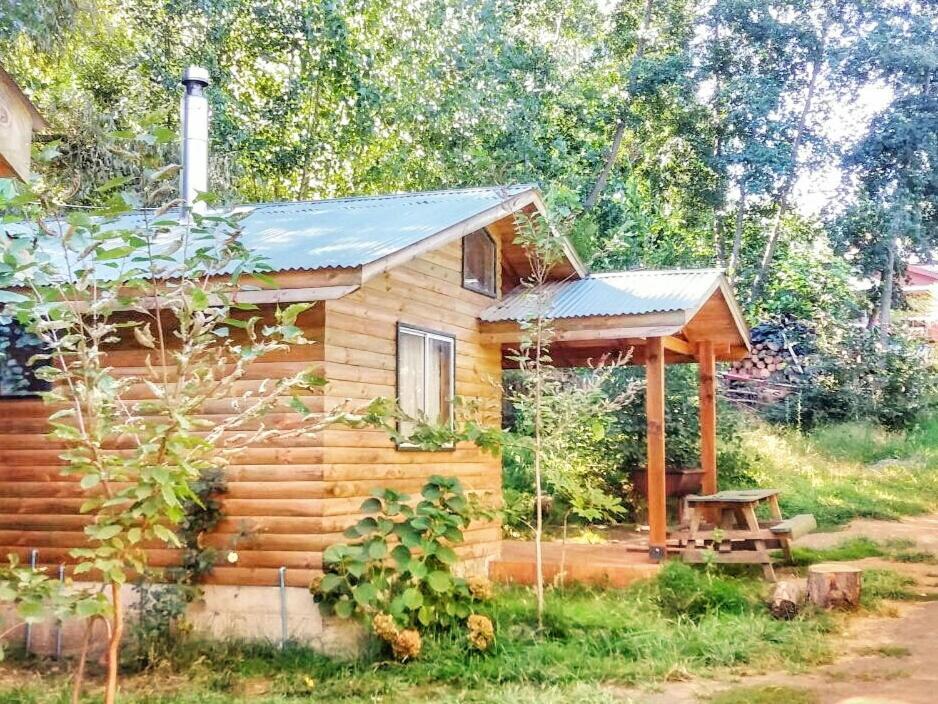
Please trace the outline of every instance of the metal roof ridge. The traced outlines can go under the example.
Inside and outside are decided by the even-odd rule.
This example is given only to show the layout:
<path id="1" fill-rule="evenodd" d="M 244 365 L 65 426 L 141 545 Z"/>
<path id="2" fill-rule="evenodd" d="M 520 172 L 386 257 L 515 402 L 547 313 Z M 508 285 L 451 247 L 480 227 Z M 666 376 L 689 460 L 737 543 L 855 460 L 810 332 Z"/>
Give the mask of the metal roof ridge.
<path id="1" fill-rule="evenodd" d="M 607 272 L 591 272 L 588 278 L 610 278 L 616 276 L 632 275 L 636 274 L 649 275 L 691 274 L 724 274 L 726 270 L 716 267 L 703 267 L 701 268 L 661 269 L 638 269 Z"/>
<path id="2" fill-rule="evenodd" d="M 486 191 L 497 192 L 502 189 L 521 189 L 520 193 L 526 190 L 537 190 L 539 186 L 533 183 L 522 183 L 518 184 L 481 186 L 447 189 L 438 189 L 426 191 L 417 191 L 369 195 L 347 196 L 336 198 L 297 200 L 283 200 L 240 203 L 229 206 L 236 208 L 259 208 L 298 205 L 307 205 L 329 203 L 357 202 L 371 200 L 390 200 L 428 196 L 482 192 Z"/>

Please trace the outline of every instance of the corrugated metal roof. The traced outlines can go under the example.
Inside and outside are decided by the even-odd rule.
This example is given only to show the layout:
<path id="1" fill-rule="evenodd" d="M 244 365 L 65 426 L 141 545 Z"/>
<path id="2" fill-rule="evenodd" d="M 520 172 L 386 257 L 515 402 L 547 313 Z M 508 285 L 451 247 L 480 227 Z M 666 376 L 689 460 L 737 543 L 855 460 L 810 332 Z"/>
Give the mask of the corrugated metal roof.
<path id="1" fill-rule="evenodd" d="M 649 313 L 679 311 L 696 309 L 720 282 L 722 271 L 717 269 L 675 270 L 632 271 L 595 274 L 583 279 L 548 283 L 545 288 L 546 317 L 555 319 L 600 316 L 633 315 Z M 481 319 L 488 322 L 507 321 L 520 321 L 531 318 L 536 313 L 537 301 L 529 290 L 520 288 L 511 292 L 501 301 L 491 306 L 482 313 Z"/>
<path id="2" fill-rule="evenodd" d="M 493 187 L 305 202 L 252 205 L 252 213 L 245 219 L 243 242 L 251 251 L 266 256 L 275 271 L 360 266 L 383 258 L 500 204 L 512 197 L 536 187 L 528 185 L 499 188 Z"/>
<path id="3" fill-rule="evenodd" d="M 248 213 L 241 222 L 243 229 L 242 242 L 249 251 L 264 256 L 273 271 L 309 270 L 363 266 L 393 254 L 488 210 L 503 204 L 520 194 L 537 189 L 531 185 L 505 186 L 314 201 L 267 203 L 239 206 L 233 210 Z M 134 229 L 144 227 L 144 213 L 134 211 L 103 225 L 104 230 Z M 9 232 L 28 232 L 29 228 L 17 223 L 3 226 Z M 177 210 L 173 217 L 182 217 Z"/>

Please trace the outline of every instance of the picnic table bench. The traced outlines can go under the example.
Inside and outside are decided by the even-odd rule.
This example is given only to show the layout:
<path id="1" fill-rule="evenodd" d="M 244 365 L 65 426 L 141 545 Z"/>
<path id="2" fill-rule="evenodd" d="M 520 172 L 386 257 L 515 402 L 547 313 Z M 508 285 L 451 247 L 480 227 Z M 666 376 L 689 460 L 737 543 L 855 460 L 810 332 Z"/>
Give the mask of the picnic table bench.
<path id="1" fill-rule="evenodd" d="M 783 550 L 786 560 L 791 561 L 791 541 L 813 530 L 817 523 L 810 514 L 799 515 L 786 520 L 782 516 L 778 502 L 779 491 L 775 489 L 746 489 L 725 491 L 709 495 L 692 495 L 685 497 L 687 525 L 672 534 L 685 562 L 696 563 L 710 562 L 744 564 L 760 564 L 767 579 L 775 582 L 775 574 L 769 550 L 779 548 Z M 755 509 L 762 504 L 768 504 L 770 521 L 759 522 Z M 714 521 L 706 524 L 705 519 Z"/>

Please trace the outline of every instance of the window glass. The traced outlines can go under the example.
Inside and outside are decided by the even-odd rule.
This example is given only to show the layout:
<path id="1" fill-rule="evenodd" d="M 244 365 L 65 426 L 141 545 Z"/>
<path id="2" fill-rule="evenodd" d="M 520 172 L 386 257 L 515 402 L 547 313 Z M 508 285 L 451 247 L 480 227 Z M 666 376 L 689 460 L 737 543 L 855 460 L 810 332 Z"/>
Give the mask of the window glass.
<path id="1" fill-rule="evenodd" d="M 411 417 L 435 424 L 451 423 L 453 413 L 454 341 L 451 337 L 408 328 L 401 326 L 398 335 L 398 398 L 402 411 Z M 406 436 L 414 432 L 414 421 L 400 421 L 400 432 Z"/>
<path id="2" fill-rule="evenodd" d="M 49 390 L 49 383 L 36 377 L 36 371 L 41 367 L 40 363 L 30 366 L 29 362 L 32 357 L 45 351 L 39 339 L 25 330 L 16 322 L 0 325 L 0 398 L 23 397 L 35 396 L 40 392 Z"/>
<path id="3" fill-rule="evenodd" d="M 489 235 L 485 230 L 479 230 L 466 236 L 463 241 L 463 285 L 468 289 L 491 296 L 496 296 L 496 245 Z"/>
<path id="4" fill-rule="evenodd" d="M 401 329 L 398 340 L 399 357 L 398 382 L 399 403 L 403 412 L 412 417 L 419 417 L 423 409 L 425 393 L 424 383 L 425 351 L 426 353 L 425 335 Z M 400 430 L 407 436 L 413 431 L 413 423 L 402 421 Z"/>

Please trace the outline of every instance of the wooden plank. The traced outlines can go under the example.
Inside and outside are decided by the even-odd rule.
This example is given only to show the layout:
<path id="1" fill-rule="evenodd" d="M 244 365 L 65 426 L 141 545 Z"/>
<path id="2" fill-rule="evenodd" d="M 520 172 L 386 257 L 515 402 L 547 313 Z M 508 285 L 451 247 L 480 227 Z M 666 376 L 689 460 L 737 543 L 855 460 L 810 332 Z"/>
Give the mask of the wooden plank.
<path id="1" fill-rule="evenodd" d="M 659 559 L 664 558 L 666 554 L 667 531 L 665 469 L 665 377 L 664 350 L 661 338 L 651 338 L 646 347 L 646 411 L 647 433 L 647 470 L 649 534 L 649 548 L 652 556 Z"/>
<path id="2" fill-rule="evenodd" d="M 706 494 L 714 494 L 717 490 L 717 476 L 716 460 L 717 456 L 716 435 L 717 430 L 715 380 L 716 370 L 713 343 L 709 341 L 703 341 L 699 346 L 698 354 L 699 366 L 699 380 L 700 456 L 701 466 L 703 470 L 702 483 L 702 491 Z"/>

